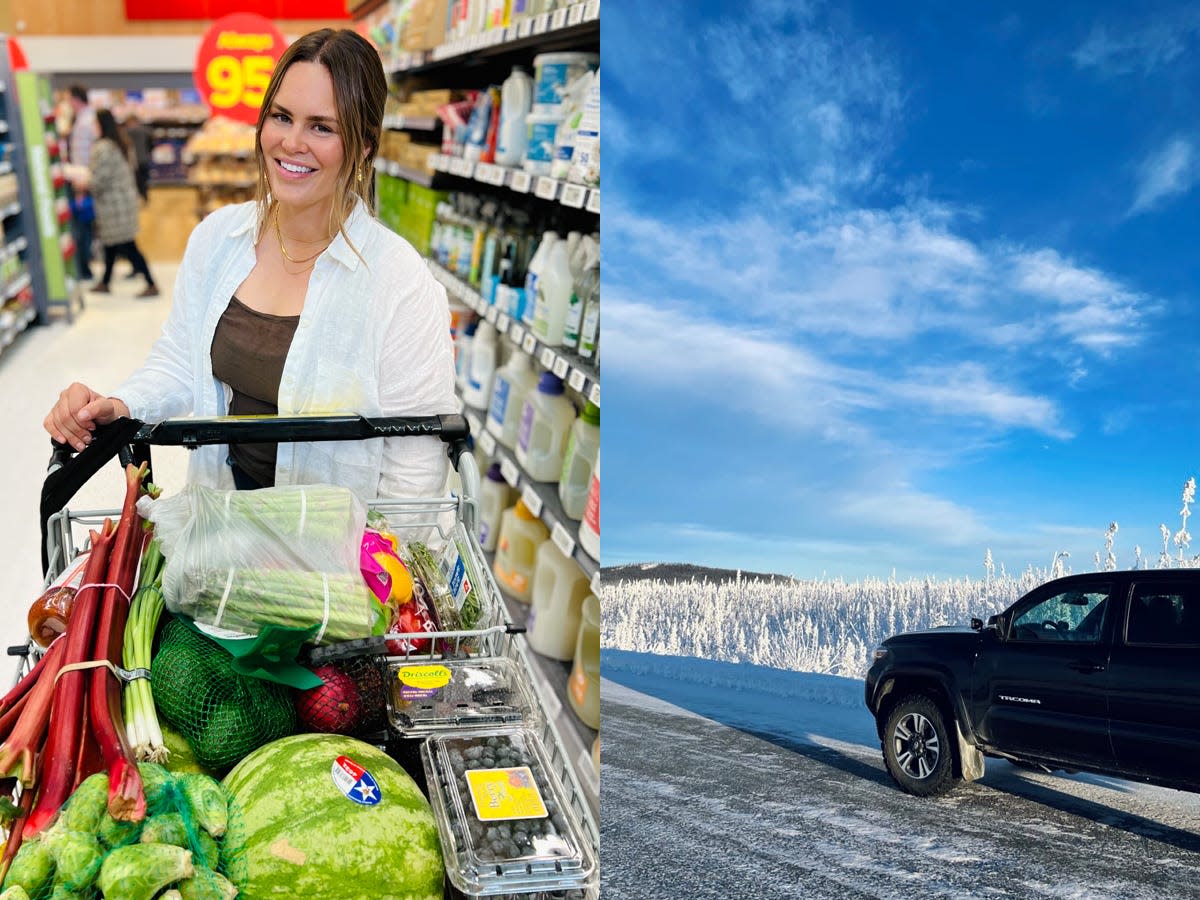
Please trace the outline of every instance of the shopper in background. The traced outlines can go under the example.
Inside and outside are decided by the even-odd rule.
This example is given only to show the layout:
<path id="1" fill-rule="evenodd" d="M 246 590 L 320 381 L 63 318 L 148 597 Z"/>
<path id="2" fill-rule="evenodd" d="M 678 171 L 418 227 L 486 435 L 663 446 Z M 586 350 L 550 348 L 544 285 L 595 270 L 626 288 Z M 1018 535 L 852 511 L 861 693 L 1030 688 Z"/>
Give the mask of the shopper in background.
<path id="1" fill-rule="evenodd" d="M 98 138 L 92 148 L 89 170 L 89 188 L 94 199 L 99 238 L 104 248 L 105 266 L 102 278 L 91 290 L 100 293 L 109 293 L 114 263 L 119 255 L 128 259 L 136 272 L 145 276 L 146 285 L 138 297 L 157 297 L 159 292 L 148 266 L 135 241 L 139 226 L 139 207 L 133 174 L 128 161 L 128 151 L 113 115 L 109 110 L 103 109 L 96 114 Z"/>
<path id="2" fill-rule="evenodd" d="M 73 116 L 68 145 L 69 162 L 78 167 L 89 167 L 91 148 L 97 134 L 95 113 L 89 105 L 86 88 L 79 84 L 73 84 L 68 90 Z M 84 199 L 88 196 L 86 190 L 71 189 L 72 233 L 76 247 L 76 269 L 78 278 L 84 283 L 91 282 L 91 265 L 94 211 L 91 202 Z"/>
<path id="3" fill-rule="evenodd" d="M 109 397 L 76 382 L 65 389 L 44 422 L 52 437 L 82 450 L 95 427 L 125 415 L 152 422 L 180 415 L 355 413 L 372 416 L 443 414 L 455 409 L 453 358 L 447 297 L 414 248 L 374 218 L 373 162 L 379 147 L 387 85 L 379 57 L 372 45 L 353 31 L 325 29 L 302 36 L 285 51 L 267 88 L 257 126 L 258 199 L 220 209 L 206 217 L 192 233 L 177 277 L 171 313 L 146 362 Z M 448 460 L 437 437 L 202 447 L 190 455 L 189 480 L 222 489 L 317 482 L 344 485 L 364 498 L 429 496 L 444 490 Z"/>
<path id="4" fill-rule="evenodd" d="M 131 110 L 127 115 L 122 126 L 124 134 L 131 150 L 131 162 L 133 166 L 137 191 L 143 202 L 148 201 L 148 190 L 150 165 L 151 137 L 150 129 L 142 123 L 136 110 Z"/>

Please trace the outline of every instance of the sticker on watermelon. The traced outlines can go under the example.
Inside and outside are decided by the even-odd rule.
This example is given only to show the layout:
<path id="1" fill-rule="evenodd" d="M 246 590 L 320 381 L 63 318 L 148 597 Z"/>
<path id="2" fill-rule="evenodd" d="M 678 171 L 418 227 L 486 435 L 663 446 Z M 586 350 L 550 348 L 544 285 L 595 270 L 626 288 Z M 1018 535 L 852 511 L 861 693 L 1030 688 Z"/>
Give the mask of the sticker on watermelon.
<path id="1" fill-rule="evenodd" d="M 332 765 L 331 774 L 334 785 L 349 799 L 363 806 L 373 806 L 381 802 L 382 797 L 378 783 L 370 773 L 346 756 L 338 756 Z"/>

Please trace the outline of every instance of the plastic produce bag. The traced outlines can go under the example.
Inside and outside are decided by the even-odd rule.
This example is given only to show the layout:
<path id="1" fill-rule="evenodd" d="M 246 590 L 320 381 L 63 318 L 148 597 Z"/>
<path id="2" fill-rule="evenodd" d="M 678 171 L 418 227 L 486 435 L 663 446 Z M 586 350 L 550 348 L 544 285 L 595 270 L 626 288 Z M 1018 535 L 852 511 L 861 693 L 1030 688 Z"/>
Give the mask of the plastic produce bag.
<path id="1" fill-rule="evenodd" d="M 163 595 L 168 610 L 188 617 L 222 637 L 253 636 L 269 623 L 297 629 L 318 625 L 313 643 L 349 640 L 384 633 L 389 614 L 367 587 L 360 571 L 360 549 L 366 518 L 366 506 L 348 489 L 326 485 L 282 486 L 252 491 L 222 491 L 191 484 L 176 496 L 139 502 L 139 512 L 153 524 L 167 561 L 163 573 Z"/>

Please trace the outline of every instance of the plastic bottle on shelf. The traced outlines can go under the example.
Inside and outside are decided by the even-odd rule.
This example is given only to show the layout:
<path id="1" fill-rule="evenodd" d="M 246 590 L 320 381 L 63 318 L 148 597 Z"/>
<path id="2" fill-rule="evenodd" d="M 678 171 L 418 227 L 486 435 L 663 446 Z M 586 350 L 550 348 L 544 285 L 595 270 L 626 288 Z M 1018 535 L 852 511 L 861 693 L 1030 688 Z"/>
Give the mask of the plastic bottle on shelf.
<path id="1" fill-rule="evenodd" d="M 562 120 L 556 131 L 553 154 L 549 175 L 557 180 L 566 180 L 571 168 L 577 133 L 583 115 L 584 105 L 595 76 L 590 70 L 582 73 L 567 86 L 561 108 Z"/>
<path id="2" fill-rule="evenodd" d="M 537 387 L 526 399 L 522 413 L 520 429 L 515 449 L 517 459 L 527 475 L 535 481 L 549 482 L 558 478 L 562 468 L 567 438 L 576 417 L 575 408 L 564 394 L 563 381 L 551 372 L 544 372 L 538 380 Z"/>
<path id="3" fill-rule="evenodd" d="M 473 318 L 463 329 L 455 343 L 455 359 L 456 385 L 460 392 L 464 391 L 467 384 L 469 362 L 479 322 Z"/>
<path id="4" fill-rule="evenodd" d="M 467 133 L 465 145 L 463 151 L 463 158 L 472 162 L 480 161 L 487 143 L 487 137 L 491 118 L 494 112 L 492 105 L 492 96 L 490 91 L 485 89 L 479 92 L 467 123 Z"/>
<path id="5" fill-rule="evenodd" d="M 533 175 L 549 175 L 553 161 L 555 140 L 562 118 L 560 112 L 532 112 L 525 118 L 527 148 L 521 165 L 523 169 Z"/>
<path id="6" fill-rule="evenodd" d="M 500 587 L 510 596 L 523 603 L 530 603 L 531 584 L 538 546 L 549 538 L 548 528 L 531 512 L 523 500 L 519 500 L 502 514 L 493 568 L 493 572 Z"/>
<path id="7" fill-rule="evenodd" d="M 598 366 L 598 352 L 600 305 L 600 283 L 598 275 L 584 304 L 579 336 L 578 355 L 584 359 L 592 359 Z"/>
<path id="8" fill-rule="evenodd" d="M 534 59 L 534 92 L 533 113 L 554 113 L 561 116 L 561 106 L 568 86 L 587 71 L 598 68 L 600 60 L 599 54 L 580 52 L 555 52 L 537 55 Z"/>
<path id="9" fill-rule="evenodd" d="M 553 245 L 561 239 L 557 232 L 553 230 L 546 230 L 526 268 L 524 305 L 519 317 L 521 321 L 527 325 L 532 325 L 540 275 L 548 259 Z"/>
<path id="10" fill-rule="evenodd" d="M 572 709 L 583 723 L 596 730 L 600 727 L 600 605 L 596 594 L 588 594 L 583 603 L 572 672 L 568 680 L 567 698 Z"/>
<path id="11" fill-rule="evenodd" d="M 581 249 L 583 237 L 582 233 L 578 231 L 570 231 L 566 239 L 569 265 L 573 280 L 579 276 L 582 264 Z"/>
<path id="12" fill-rule="evenodd" d="M 596 459 L 600 446 L 600 408 L 589 402 L 573 425 L 569 436 L 562 469 L 560 473 L 558 490 L 565 514 L 571 519 L 578 521 L 582 519 L 586 505 Z"/>
<path id="13" fill-rule="evenodd" d="M 562 345 L 564 328 L 568 314 L 573 287 L 566 241 L 560 240 L 553 244 L 537 281 L 537 289 L 532 330 L 538 339 L 548 346 L 555 347 Z"/>
<path id="14" fill-rule="evenodd" d="M 580 243 L 580 254 L 583 258 L 580 271 L 574 282 L 563 329 L 562 347 L 578 351 L 579 342 L 586 302 L 593 292 L 598 289 L 600 274 L 599 245 L 589 236 L 585 236 Z"/>
<path id="15" fill-rule="evenodd" d="M 525 401 L 529 393 L 536 388 L 537 378 L 534 372 L 532 359 L 518 349 L 511 356 L 506 364 L 495 373 L 488 415 L 487 428 L 501 445 L 509 449 L 515 448 L 519 433 Z"/>
<path id="16" fill-rule="evenodd" d="M 466 365 L 467 374 L 462 392 L 464 401 L 468 406 L 483 408 L 487 406 L 491 395 L 493 379 L 496 370 L 497 344 L 497 331 L 490 322 L 483 320 L 478 326 L 471 344 L 470 355 Z"/>
<path id="17" fill-rule="evenodd" d="M 532 110 L 533 80 L 523 67 L 515 66 L 501 87 L 501 103 L 495 162 L 500 165 L 511 167 L 519 166 L 524 158 L 528 142 L 526 118 Z"/>
<path id="18" fill-rule="evenodd" d="M 499 463 L 493 463 L 487 470 L 485 477 L 481 481 L 479 504 L 479 541 L 484 552 L 492 553 L 496 548 L 501 519 L 504 512 L 516 499 L 516 492 L 504 480 Z"/>
<path id="19" fill-rule="evenodd" d="M 596 459 L 583 516 L 578 533 L 578 543 L 591 558 L 600 563 L 600 453 L 598 449 Z"/>
<path id="20" fill-rule="evenodd" d="M 532 580 L 530 609 L 526 624 L 526 636 L 530 646 L 541 655 L 560 661 L 569 661 L 573 659 L 576 647 L 583 601 L 590 592 L 588 577 L 574 560 L 564 554 L 550 539 L 538 546 Z"/>
<path id="21" fill-rule="evenodd" d="M 518 267 L 519 242 L 517 236 L 511 235 L 504 239 L 502 256 L 497 265 L 496 283 L 493 292 L 492 305 L 510 316 L 514 316 L 513 310 L 520 306 L 520 295 L 523 291 L 524 278 Z"/>
<path id="22" fill-rule="evenodd" d="M 488 305 L 493 305 L 498 273 L 498 264 L 501 257 L 501 250 L 504 232 L 505 215 L 503 209 L 494 216 L 490 223 L 484 238 L 484 244 L 480 268 L 480 280 L 479 284 L 480 294 Z"/>

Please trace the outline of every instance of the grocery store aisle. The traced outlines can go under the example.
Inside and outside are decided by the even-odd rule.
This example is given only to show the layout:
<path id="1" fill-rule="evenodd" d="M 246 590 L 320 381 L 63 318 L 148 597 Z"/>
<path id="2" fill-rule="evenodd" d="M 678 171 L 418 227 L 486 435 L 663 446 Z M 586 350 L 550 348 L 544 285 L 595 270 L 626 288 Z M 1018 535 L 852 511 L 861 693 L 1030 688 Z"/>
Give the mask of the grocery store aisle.
<path id="1" fill-rule="evenodd" d="M 41 591 L 39 503 L 41 486 L 49 455 L 49 440 L 41 425 L 45 415 L 63 387 L 77 379 L 100 391 L 112 390 L 140 362 L 159 333 L 170 306 L 177 264 L 153 264 L 152 268 L 163 295 L 148 301 L 134 298 L 143 281 L 124 281 L 125 265 L 118 266 L 111 295 L 87 294 L 86 307 L 71 326 L 62 321 L 22 333 L 0 356 L 0 408 L 4 417 L 3 463 L 0 474 L 0 598 L 0 647 L 24 640 L 28 607 Z M 70 505 L 74 509 L 97 509 L 118 507 L 123 495 L 123 482 L 115 460 L 87 484 Z M 186 462 L 186 450 L 166 448 L 154 452 L 154 479 L 170 491 L 183 485 Z M 0 669 L 0 685 L 7 684 L 8 674 Z"/>

